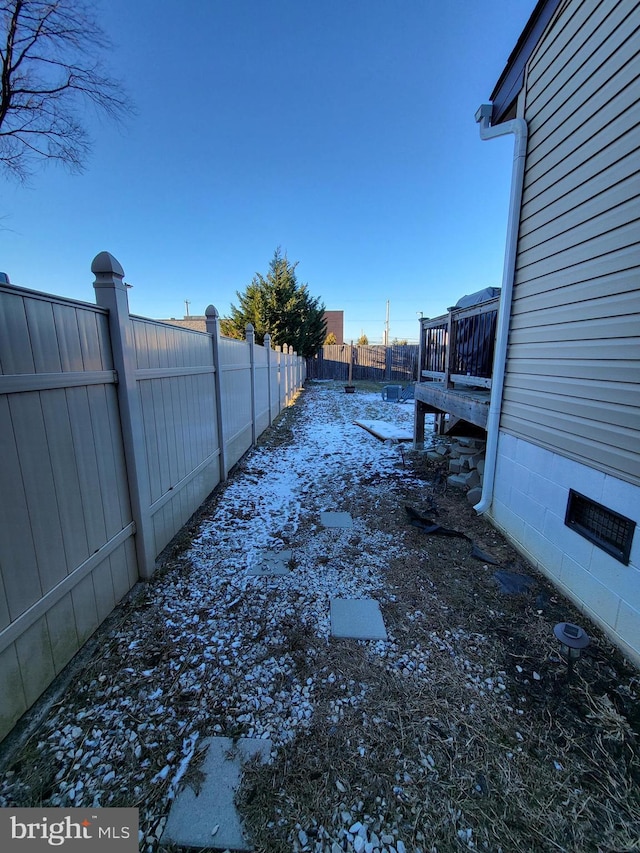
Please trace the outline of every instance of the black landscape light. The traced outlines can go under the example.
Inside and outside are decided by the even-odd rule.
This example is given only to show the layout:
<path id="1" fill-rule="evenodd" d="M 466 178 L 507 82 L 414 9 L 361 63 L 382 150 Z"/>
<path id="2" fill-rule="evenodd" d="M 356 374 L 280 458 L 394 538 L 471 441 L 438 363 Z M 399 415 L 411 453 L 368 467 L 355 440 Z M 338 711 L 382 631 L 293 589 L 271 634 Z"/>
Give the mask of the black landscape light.
<path id="1" fill-rule="evenodd" d="M 590 639 L 587 633 L 579 626 L 575 624 L 567 622 L 558 623 L 554 628 L 554 633 L 561 645 L 561 652 L 567 661 L 567 681 L 571 679 L 574 661 L 580 657 L 582 652 L 590 643 Z"/>

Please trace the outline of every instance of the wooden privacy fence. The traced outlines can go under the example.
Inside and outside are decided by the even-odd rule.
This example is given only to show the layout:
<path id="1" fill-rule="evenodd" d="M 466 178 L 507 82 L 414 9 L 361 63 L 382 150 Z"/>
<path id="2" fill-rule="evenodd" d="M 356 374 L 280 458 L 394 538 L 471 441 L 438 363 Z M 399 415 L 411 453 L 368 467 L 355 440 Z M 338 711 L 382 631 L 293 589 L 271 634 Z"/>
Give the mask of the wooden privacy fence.
<path id="1" fill-rule="evenodd" d="M 287 347 L 272 349 L 267 335 L 264 346 L 256 346 L 251 326 L 244 342 L 221 337 L 216 308 L 206 308 L 207 332 L 197 332 L 130 315 L 121 265 L 105 251 L 92 262 L 97 306 L 0 284 L 0 740 L 8 733 L 139 578 L 151 577 L 158 554 L 299 389 L 305 378 L 305 362 Z"/>
<path id="2" fill-rule="evenodd" d="M 415 345 L 369 346 L 354 346 L 344 345 L 325 345 L 315 357 L 307 360 L 307 376 L 311 379 L 330 379 L 342 381 L 348 381 L 350 360 L 353 356 L 353 380 L 388 381 L 415 381 L 418 377 L 418 357 L 419 347 Z"/>

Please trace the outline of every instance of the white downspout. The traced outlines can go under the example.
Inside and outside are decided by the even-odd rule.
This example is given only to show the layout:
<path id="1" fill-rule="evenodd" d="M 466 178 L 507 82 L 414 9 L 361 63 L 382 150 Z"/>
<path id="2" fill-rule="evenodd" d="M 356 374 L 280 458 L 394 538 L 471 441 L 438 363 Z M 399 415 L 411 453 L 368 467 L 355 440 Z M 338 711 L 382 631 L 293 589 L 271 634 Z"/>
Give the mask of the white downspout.
<path id="1" fill-rule="evenodd" d="M 504 382 L 507 347 L 514 279 L 527 142 L 527 125 L 525 119 L 517 118 L 491 127 L 490 122 L 493 108 L 492 104 L 483 104 L 476 113 L 475 118 L 480 126 L 480 138 L 484 140 L 511 133 L 515 135 L 514 154 L 502 285 L 497 322 L 490 403 L 487 422 L 487 440 L 481 501 L 473 507 L 479 515 L 490 509 L 493 498 L 501 406 Z"/>

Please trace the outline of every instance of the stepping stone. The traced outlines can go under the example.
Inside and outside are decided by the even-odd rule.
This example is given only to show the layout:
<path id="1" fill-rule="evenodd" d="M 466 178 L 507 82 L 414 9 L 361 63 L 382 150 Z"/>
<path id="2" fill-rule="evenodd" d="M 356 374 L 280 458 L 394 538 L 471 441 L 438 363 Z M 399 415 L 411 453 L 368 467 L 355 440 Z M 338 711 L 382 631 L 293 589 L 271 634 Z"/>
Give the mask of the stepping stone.
<path id="1" fill-rule="evenodd" d="M 330 605 L 331 633 L 333 637 L 372 640 L 387 640 L 387 633 L 378 602 L 371 599 L 331 599 Z"/>
<path id="2" fill-rule="evenodd" d="M 253 846 L 244 834 L 240 817 L 235 808 L 234 796 L 241 780 L 242 765 L 258 753 L 266 762 L 271 750 L 271 740 L 242 738 L 235 741 L 225 737 L 212 737 L 202 741 L 208 748 L 200 768 L 205 777 L 199 788 L 199 795 L 188 784 L 177 794 L 171 808 L 160 844 L 173 844 L 187 847 L 245 851 L 253 851 Z"/>
<path id="3" fill-rule="evenodd" d="M 320 519 L 321 523 L 324 527 L 331 528 L 353 528 L 353 523 L 352 516 L 347 512 L 320 512 Z"/>
<path id="4" fill-rule="evenodd" d="M 255 576 L 270 576 L 274 575 L 279 576 L 290 574 L 289 564 L 294 553 L 290 550 L 277 551 L 266 551 L 261 554 L 253 567 L 248 570 L 248 575 Z"/>

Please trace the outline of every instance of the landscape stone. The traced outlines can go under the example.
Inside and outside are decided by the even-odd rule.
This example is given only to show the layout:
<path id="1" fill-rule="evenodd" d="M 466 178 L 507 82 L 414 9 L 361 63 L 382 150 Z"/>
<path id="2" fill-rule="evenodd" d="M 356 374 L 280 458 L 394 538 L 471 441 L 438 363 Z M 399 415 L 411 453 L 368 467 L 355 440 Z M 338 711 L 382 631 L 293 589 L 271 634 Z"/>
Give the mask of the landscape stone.
<path id="1" fill-rule="evenodd" d="M 461 465 L 461 470 L 466 471 L 470 470 L 474 467 L 476 467 L 471 464 L 471 460 L 474 458 L 470 455 L 461 455 L 460 459 Z"/>
<path id="2" fill-rule="evenodd" d="M 466 484 L 470 488 L 472 488 L 480 485 L 480 476 L 475 468 L 474 469 L 465 474 Z"/>
<path id="3" fill-rule="evenodd" d="M 458 488 L 465 488 L 467 484 L 466 477 L 461 474 L 452 474 L 447 479 L 447 483 L 452 486 Z"/>
<path id="4" fill-rule="evenodd" d="M 476 437 L 470 437 L 458 436 L 455 441 L 462 447 L 473 449 L 482 449 L 486 446 L 486 442 L 484 439 Z"/>
<path id="5" fill-rule="evenodd" d="M 482 495 L 482 488 L 479 486 L 472 488 L 467 492 L 467 499 L 470 504 L 474 506 L 480 502 Z"/>
<path id="6" fill-rule="evenodd" d="M 479 464 L 484 461 L 484 454 L 479 452 L 470 457 L 469 464 L 470 468 L 478 468 Z"/>

